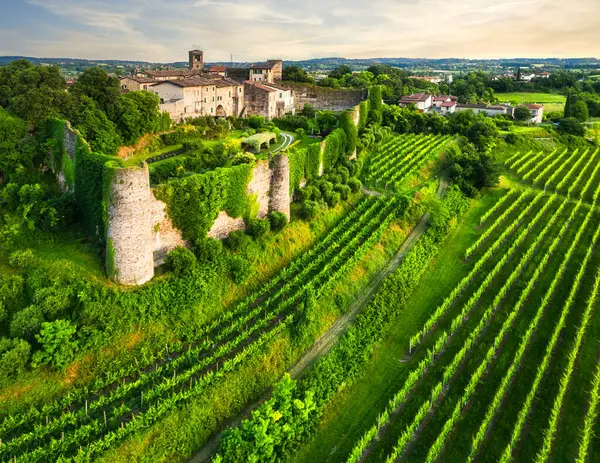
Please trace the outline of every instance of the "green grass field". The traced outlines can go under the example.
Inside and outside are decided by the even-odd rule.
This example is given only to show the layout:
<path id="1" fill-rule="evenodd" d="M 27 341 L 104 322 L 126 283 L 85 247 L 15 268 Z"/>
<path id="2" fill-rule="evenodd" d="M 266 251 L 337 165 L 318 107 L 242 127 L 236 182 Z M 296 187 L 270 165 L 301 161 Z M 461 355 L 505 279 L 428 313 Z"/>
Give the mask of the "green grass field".
<path id="1" fill-rule="evenodd" d="M 545 113 L 564 110 L 564 106 L 567 98 L 564 95 L 551 93 L 540 93 L 518 92 L 513 92 L 511 93 L 495 93 L 499 103 L 524 104 L 543 104 L 544 106 Z"/>

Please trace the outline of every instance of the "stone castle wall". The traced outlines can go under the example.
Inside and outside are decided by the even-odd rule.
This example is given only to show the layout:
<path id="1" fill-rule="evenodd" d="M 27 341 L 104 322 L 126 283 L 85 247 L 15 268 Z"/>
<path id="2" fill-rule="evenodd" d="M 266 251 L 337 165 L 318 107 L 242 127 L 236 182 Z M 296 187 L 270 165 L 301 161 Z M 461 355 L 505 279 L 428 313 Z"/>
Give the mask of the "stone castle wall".
<path id="1" fill-rule="evenodd" d="M 286 82 L 281 84 L 284 88 L 293 90 L 295 94 L 295 106 L 297 110 L 301 110 L 307 103 L 317 109 L 322 110 L 340 111 L 354 107 L 366 98 L 366 92 L 361 90 L 333 89 L 309 84 L 293 83 Z"/>
<path id="2" fill-rule="evenodd" d="M 254 195 L 259 206 L 258 215 L 259 218 L 265 218 L 269 211 L 271 181 L 273 173 L 269 165 L 269 160 L 260 160 L 254 168 L 252 173 L 252 177 L 247 186 L 247 194 L 250 196 Z"/>

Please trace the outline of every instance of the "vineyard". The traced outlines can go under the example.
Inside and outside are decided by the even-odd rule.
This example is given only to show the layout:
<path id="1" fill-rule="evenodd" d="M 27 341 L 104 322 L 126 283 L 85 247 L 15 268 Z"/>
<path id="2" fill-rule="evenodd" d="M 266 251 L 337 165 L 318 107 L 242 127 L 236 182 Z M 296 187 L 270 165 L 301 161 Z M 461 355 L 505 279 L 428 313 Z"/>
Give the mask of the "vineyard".
<path id="1" fill-rule="evenodd" d="M 462 266 L 466 266 L 464 277 L 430 311 L 422 326 L 410 337 L 395 386 L 371 423 L 361 425 L 363 431 L 346 450 L 345 456 L 339 453 L 330 461 L 365 462 L 424 461 L 428 462 L 515 461 L 598 461 L 600 454 L 597 417 L 600 388 L 600 349 L 596 341 L 600 333 L 600 319 L 597 310 L 600 287 L 600 254 L 596 251 L 600 232 L 600 215 L 597 209 L 600 192 L 598 151 L 556 151 L 552 153 L 532 152 L 515 154 L 506 161 L 506 167 L 522 180 L 522 184 L 510 189 L 479 218 L 479 233 L 464 252 Z M 389 150 L 403 150 L 402 145 Z"/>
<path id="2" fill-rule="evenodd" d="M 295 311 L 308 295 L 319 296 L 341 277 L 376 244 L 393 219 L 399 206 L 396 200 L 365 198 L 309 252 L 305 253 L 258 290 L 199 333 L 195 344 L 165 346 L 164 357 L 137 361 L 131 367 L 105 377 L 86 388 L 73 391 L 61 399 L 18 415 L 5 417 L 0 423 L 0 460 L 5 461 L 36 462 L 56 461 L 61 458 L 72 458 L 76 461 L 93 461 L 98 455 L 139 430 L 148 428 L 179 404 L 202 395 L 208 388 L 226 375 L 231 375 L 242 362 L 258 352 L 291 323 Z"/>
<path id="3" fill-rule="evenodd" d="M 451 136 L 417 135 L 406 135 L 399 137 L 393 137 L 383 144 L 381 148 L 370 157 L 368 171 L 365 178 L 367 185 L 379 189 L 396 189 L 397 185 L 401 184 L 413 175 L 437 154 L 451 140 Z"/>

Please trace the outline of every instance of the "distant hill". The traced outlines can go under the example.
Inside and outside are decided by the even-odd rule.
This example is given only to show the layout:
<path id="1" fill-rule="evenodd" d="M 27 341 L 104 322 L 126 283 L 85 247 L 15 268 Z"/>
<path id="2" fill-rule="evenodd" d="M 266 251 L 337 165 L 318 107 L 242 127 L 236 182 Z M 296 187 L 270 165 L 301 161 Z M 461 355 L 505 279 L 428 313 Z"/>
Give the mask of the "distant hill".
<path id="1" fill-rule="evenodd" d="M 450 58 L 438 59 L 416 58 L 385 58 L 351 59 L 335 57 L 292 61 L 285 61 L 284 66 L 296 65 L 305 69 L 313 71 L 326 71 L 342 65 L 348 65 L 354 70 L 360 70 L 376 64 L 386 64 L 402 68 L 459 71 L 464 71 L 477 69 L 490 70 L 506 68 L 539 66 L 572 69 L 600 69 L 600 60 L 596 58 L 571 58 L 567 59 L 553 58 L 521 58 L 499 59 L 468 59 Z M 35 64 L 58 65 L 65 74 L 78 74 L 88 67 L 95 66 L 105 67 L 107 71 L 122 74 L 127 74 L 138 68 L 182 68 L 187 67 L 187 62 L 178 62 L 164 63 L 128 60 L 94 60 L 71 58 L 43 58 L 16 56 L 0 56 L 0 66 L 18 59 L 26 59 Z M 213 62 L 206 65 L 219 64 L 226 65 L 230 67 L 245 68 L 249 67 L 253 62 Z"/>

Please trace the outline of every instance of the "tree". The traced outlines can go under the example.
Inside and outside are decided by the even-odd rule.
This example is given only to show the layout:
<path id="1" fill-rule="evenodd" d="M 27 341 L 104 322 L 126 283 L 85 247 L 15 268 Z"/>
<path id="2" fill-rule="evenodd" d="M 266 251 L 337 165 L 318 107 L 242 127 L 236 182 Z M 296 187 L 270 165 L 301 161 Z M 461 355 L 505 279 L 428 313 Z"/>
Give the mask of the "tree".
<path id="1" fill-rule="evenodd" d="M 120 138 L 117 132 L 115 125 L 100 108 L 93 99 L 83 94 L 78 94 L 75 98 L 75 103 L 72 110 L 68 113 L 68 117 L 75 128 L 79 130 L 83 136 L 90 145 L 92 150 L 103 154 L 112 155 L 116 154 L 119 146 Z"/>
<path id="2" fill-rule="evenodd" d="M 585 136 L 585 129 L 578 119 L 573 117 L 569 117 L 571 118 L 566 118 L 560 121 L 558 125 L 557 130 L 562 133 L 567 134 L 578 136 Z"/>
<path id="3" fill-rule="evenodd" d="M 519 67 L 518 66 L 516 76 L 516 80 L 519 81 L 521 80 L 521 68 Z"/>
<path id="4" fill-rule="evenodd" d="M 92 67 L 87 69 L 78 77 L 76 82 L 71 88 L 71 92 L 75 95 L 86 95 L 96 102 L 99 106 L 106 114 L 110 120 L 115 120 L 117 113 L 118 102 L 120 95 L 120 82 L 118 78 L 110 75 L 104 70 L 98 67 Z"/>
<path id="5" fill-rule="evenodd" d="M 314 118 L 316 114 L 316 110 L 313 106 L 306 102 L 303 108 L 299 113 L 302 116 L 306 117 L 310 119 Z"/>
<path id="6" fill-rule="evenodd" d="M 468 131 L 467 134 L 468 139 L 480 150 L 484 150 L 490 146 L 496 139 L 499 135 L 499 131 L 495 123 L 489 117 L 484 119 L 480 119 L 475 121 Z"/>
<path id="7" fill-rule="evenodd" d="M 570 112 L 570 116 L 576 119 L 581 122 L 586 122 L 589 118 L 589 112 L 587 104 L 582 100 L 576 100 L 572 105 Z"/>
<path id="8" fill-rule="evenodd" d="M 63 320 L 59 319 L 52 322 L 43 322 L 40 334 L 35 337 L 41 345 L 43 350 L 34 353 L 32 365 L 36 366 L 39 365 L 50 364 L 56 368 L 63 369 L 74 358 L 79 344 L 73 339 L 77 329 L 73 323 L 67 320 Z"/>
<path id="9" fill-rule="evenodd" d="M 369 102 L 369 122 L 377 124 L 381 124 L 382 120 L 383 113 L 383 109 L 382 90 L 380 86 L 374 86 L 369 89 L 369 94 L 368 98 Z"/>
<path id="10" fill-rule="evenodd" d="M 334 69 L 329 73 L 329 77 L 335 79 L 341 79 L 347 75 L 353 73 L 348 65 L 342 65 Z"/>
<path id="11" fill-rule="evenodd" d="M 499 177 L 499 168 L 494 159 L 490 154 L 483 152 L 479 152 L 470 145 L 466 144 L 460 149 L 449 150 L 447 154 L 447 162 L 450 169 L 450 176 L 454 183 L 467 195 L 472 197 L 477 196 L 479 191 L 483 189 L 492 187 L 498 183 Z"/>
<path id="12" fill-rule="evenodd" d="M 314 83 L 314 79 L 308 75 L 308 73 L 303 69 L 299 67 L 294 65 L 295 66 L 287 66 L 283 68 L 282 75 L 282 80 L 285 81 L 304 83 Z"/>
<path id="13" fill-rule="evenodd" d="M 2 183 L 2 178 L 6 179 L 10 174 L 16 170 L 18 166 L 27 166 L 31 164 L 31 161 L 35 153 L 32 146 L 26 143 L 27 135 L 27 126 L 25 122 L 17 118 L 10 116 L 4 109 L 0 108 L 0 183 Z"/>
<path id="14" fill-rule="evenodd" d="M 513 115 L 515 120 L 520 121 L 527 121 L 531 120 L 531 113 L 529 109 L 525 106 L 519 106 L 515 108 Z"/>

